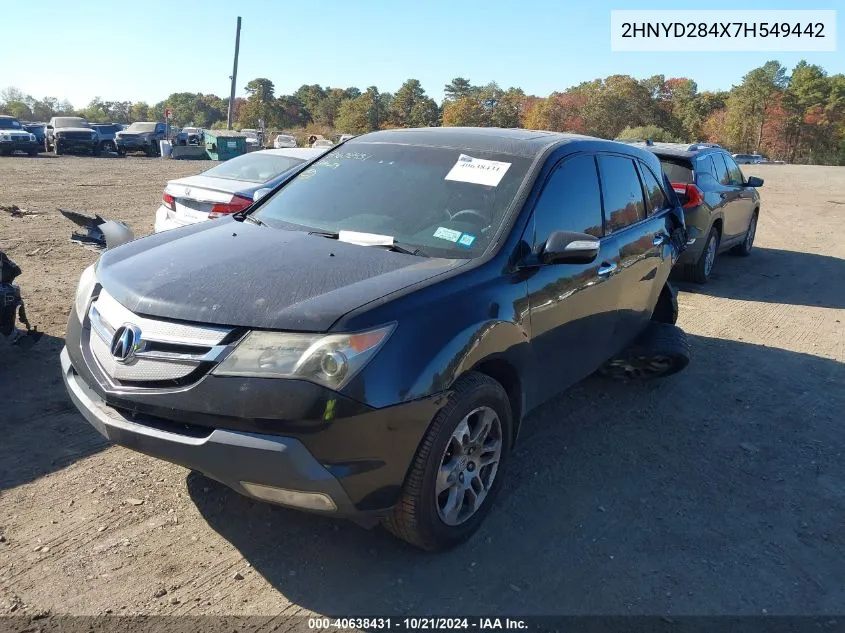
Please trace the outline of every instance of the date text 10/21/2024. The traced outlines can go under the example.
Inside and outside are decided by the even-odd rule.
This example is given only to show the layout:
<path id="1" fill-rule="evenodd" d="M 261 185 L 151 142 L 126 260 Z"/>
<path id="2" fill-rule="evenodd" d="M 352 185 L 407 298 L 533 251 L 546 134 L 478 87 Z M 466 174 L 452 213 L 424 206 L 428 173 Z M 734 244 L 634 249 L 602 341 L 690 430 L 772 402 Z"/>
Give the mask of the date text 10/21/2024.
<path id="1" fill-rule="evenodd" d="M 378 629 L 403 631 L 420 630 L 523 630 L 529 628 L 525 620 L 517 618 L 479 617 L 468 618 L 412 617 L 393 618 L 389 617 L 360 617 L 340 618 L 316 617 L 308 619 L 308 628 L 317 631 L 345 630 L 354 629 Z"/>

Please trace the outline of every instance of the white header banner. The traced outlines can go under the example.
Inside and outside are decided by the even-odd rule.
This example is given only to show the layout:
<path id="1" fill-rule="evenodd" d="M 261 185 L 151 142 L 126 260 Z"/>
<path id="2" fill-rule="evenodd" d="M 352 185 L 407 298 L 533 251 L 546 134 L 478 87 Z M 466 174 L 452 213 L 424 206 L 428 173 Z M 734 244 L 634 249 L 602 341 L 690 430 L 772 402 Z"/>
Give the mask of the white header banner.
<path id="1" fill-rule="evenodd" d="M 702 52 L 746 51 L 786 52 L 836 51 L 836 10 L 612 10 L 611 19 L 611 51 L 679 51 Z"/>

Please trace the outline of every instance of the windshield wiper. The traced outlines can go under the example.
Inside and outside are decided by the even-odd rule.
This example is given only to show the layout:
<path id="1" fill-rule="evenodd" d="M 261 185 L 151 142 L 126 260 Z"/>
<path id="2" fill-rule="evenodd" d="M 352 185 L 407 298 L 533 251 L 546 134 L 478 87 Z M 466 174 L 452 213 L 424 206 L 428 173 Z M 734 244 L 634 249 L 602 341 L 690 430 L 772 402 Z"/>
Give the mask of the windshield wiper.
<path id="1" fill-rule="evenodd" d="M 424 253 L 418 248 L 410 248 L 402 246 L 399 242 L 394 242 L 393 244 L 383 247 L 389 250 L 405 254 L 423 257 L 428 257 L 428 255 Z"/>
<path id="2" fill-rule="evenodd" d="M 261 226 L 267 226 L 266 223 L 251 214 L 240 212 L 233 215 L 233 218 L 237 221 L 243 222 L 244 221 L 248 221 L 251 223 Z"/>
<path id="3" fill-rule="evenodd" d="M 402 245 L 398 242 L 395 241 L 391 244 L 375 244 L 370 246 L 380 247 L 392 251 L 415 256 L 426 257 L 429 256 L 417 248 L 409 248 Z M 339 239 L 340 235 L 339 232 L 312 230 L 307 233 L 309 234 L 324 237 L 330 239 Z"/>

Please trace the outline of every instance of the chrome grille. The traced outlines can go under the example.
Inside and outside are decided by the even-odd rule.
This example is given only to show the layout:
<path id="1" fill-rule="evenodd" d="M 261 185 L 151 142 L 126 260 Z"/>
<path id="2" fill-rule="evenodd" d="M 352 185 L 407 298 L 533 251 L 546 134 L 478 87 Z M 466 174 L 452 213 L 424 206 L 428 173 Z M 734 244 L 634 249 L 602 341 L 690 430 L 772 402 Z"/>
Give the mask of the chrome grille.
<path id="1" fill-rule="evenodd" d="M 228 349 L 222 342 L 232 330 L 224 327 L 179 323 L 141 317 L 130 311 L 103 290 L 88 310 L 91 326 L 90 349 L 100 368 L 109 378 L 124 383 L 174 380 L 186 377 L 204 362 L 215 361 Z M 132 330 L 131 349 L 115 348 L 116 335 L 128 328 Z"/>

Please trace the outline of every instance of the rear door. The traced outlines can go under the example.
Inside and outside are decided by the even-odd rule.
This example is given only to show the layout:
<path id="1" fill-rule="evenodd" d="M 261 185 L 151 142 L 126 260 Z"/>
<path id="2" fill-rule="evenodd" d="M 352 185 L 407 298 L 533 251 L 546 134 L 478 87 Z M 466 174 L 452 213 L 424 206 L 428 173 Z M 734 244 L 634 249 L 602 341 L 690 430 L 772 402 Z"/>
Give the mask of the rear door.
<path id="1" fill-rule="evenodd" d="M 732 158 L 722 152 L 714 152 L 710 155 L 715 165 L 719 183 L 719 195 L 722 201 L 723 217 L 723 228 L 721 244 L 729 243 L 747 228 L 747 215 L 745 211 L 746 204 L 743 200 L 744 188 L 742 184 L 742 175 Z"/>
<path id="2" fill-rule="evenodd" d="M 745 178 L 741 170 L 734 160 L 728 154 L 722 154 L 726 164 L 730 178 L 731 186 L 736 188 L 737 192 L 736 200 L 734 200 L 735 208 L 732 213 L 735 226 L 732 226 L 732 236 L 738 239 L 744 236 L 749 226 L 754 207 L 753 192 L 745 186 Z"/>
<path id="3" fill-rule="evenodd" d="M 665 210 L 667 206 L 667 197 L 657 179 L 647 167 L 631 156 L 612 154 L 599 154 L 598 160 L 603 198 L 606 238 L 618 254 L 619 265 L 614 286 L 618 316 L 610 342 L 609 356 L 622 351 L 644 329 L 651 317 L 651 310 L 671 267 L 664 244 L 668 236 L 665 229 Z"/>
<path id="4" fill-rule="evenodd" d="M 526 283 L 528 290 L 534 366 L 532 382 L 538 401 L 544 401 L 596 370 L 607 357 L 608 341 L 617 324 L 615 274 L 619 267 L 618 254 L 613 241 L 602 239 L 600 255 L 591 264 L 554 264 L 540 265 L 530 270 Z M 574 231 L 602 237 L 603 231 L 600 189 L 594 155 L 587 153 L 564 158 L 554 169 L 545 184 L 533 212 L 532 234 L 525 236 L 536 254 L 540 251 L 551 233 L 555 231 Z"/>

